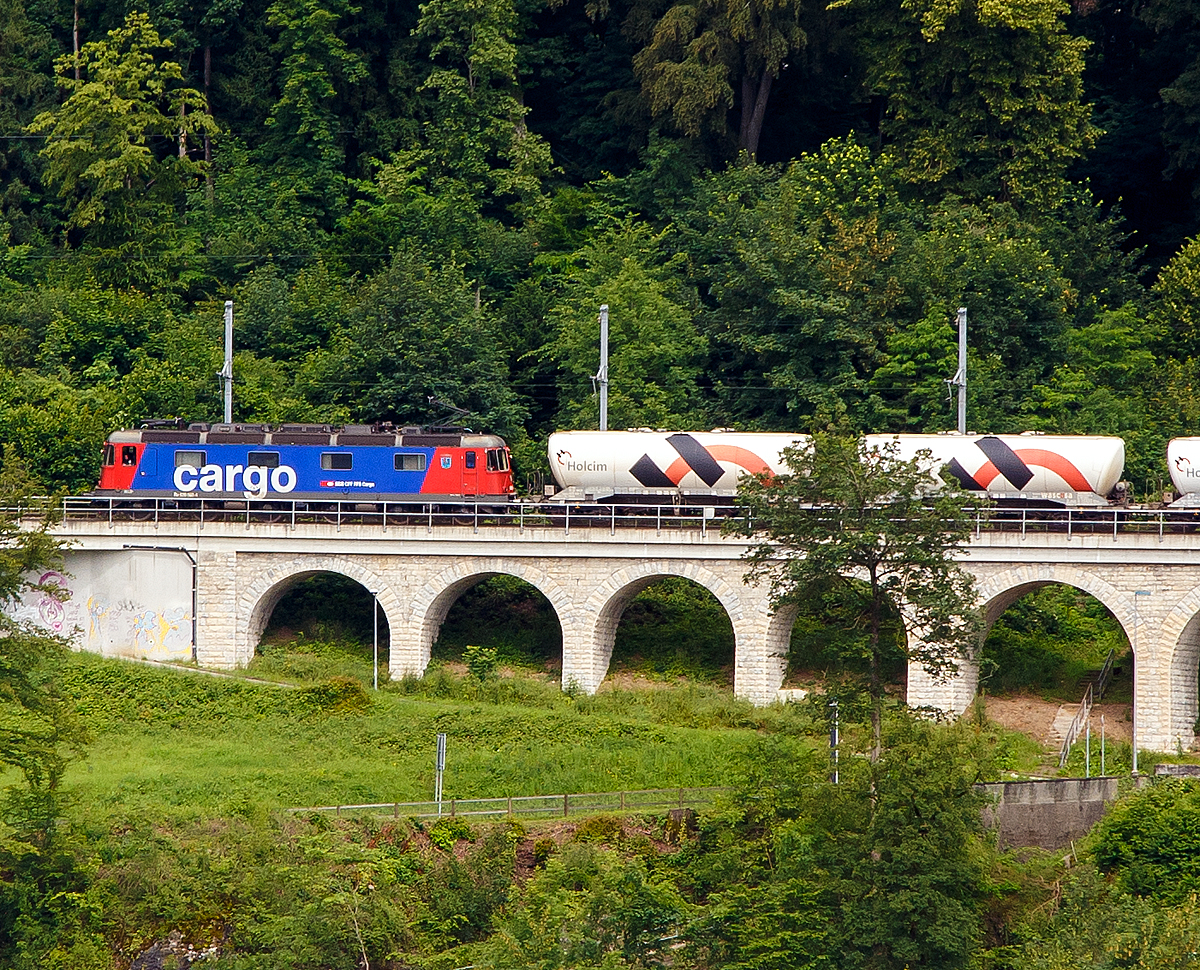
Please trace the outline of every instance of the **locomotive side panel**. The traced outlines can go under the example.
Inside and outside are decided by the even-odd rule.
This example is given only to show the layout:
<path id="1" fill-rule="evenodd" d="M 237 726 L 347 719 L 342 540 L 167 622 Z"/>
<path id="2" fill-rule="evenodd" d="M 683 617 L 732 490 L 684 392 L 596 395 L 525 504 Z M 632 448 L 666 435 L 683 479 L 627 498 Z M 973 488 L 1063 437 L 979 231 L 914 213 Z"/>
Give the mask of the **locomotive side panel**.
<path id="1" fill-rule="evenodd" d="M 507 448 L 499 437 L 473 436 L 473 447 L 442 445 L 396 447 L 394 435 L 367 442 L 364 436 L 332 443 L 328 435 L 311 444 L 274 443 L 263 434 L 250 441 L 210 441 L 197 435 L 195 443 L 138 441 L 139 432 L 116 432 L 106 443 L 98 492 L 116 491 L 149 497 L 298 498 L 302 499 L 375 497 L 419 499 L 424 496 L 509 498 L 515 492 Z"/>

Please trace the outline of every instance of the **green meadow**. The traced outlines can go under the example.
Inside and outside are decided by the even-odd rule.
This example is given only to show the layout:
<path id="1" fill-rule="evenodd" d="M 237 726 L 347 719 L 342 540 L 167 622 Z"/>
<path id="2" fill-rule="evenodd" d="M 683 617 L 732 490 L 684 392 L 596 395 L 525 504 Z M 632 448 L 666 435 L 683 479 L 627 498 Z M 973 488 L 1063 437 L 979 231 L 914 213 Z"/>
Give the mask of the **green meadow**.
<path id="1" fill-rule="evenodd" d="M 445 798 L 490 797 L 725 784 L 739 753 L 759 731 L 780 732 L 802 747 L 813 743 L 804 736 L 823 732 L 801 708 L 757 710 L 712 687 L 684 687 L 605 692 L 595 697 L 571 697 L 547 679 L 519 673 L 478 682 L 437 669 L 423 679 L 383 685 L 378 692 L 351 676 L 277 686 L 76 654 L 67 669 L 64 683 L 92 739 L 65 779 L 77 807 L 91 818 L 139 815 L 180 818 L 241 813 L 250 805 L 263 809 L 370 802 L 427 800 L 433 797 L 435 736 L 441 731 L 449 735 Z"/>

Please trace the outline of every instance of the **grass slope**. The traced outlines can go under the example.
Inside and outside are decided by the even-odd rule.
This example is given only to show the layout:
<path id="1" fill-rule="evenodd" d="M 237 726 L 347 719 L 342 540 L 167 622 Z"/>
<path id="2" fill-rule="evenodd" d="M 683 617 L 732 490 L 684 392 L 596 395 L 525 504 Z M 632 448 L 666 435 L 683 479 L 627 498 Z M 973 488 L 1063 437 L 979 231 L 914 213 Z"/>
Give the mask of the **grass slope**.
<path id="1" fill-rule="evenodd" d="M 480 797 L 724 784 L 736 755 L 760 729 L 778 730 L 806 746 L 804 713 L 782 709 L 761 712 L 712 689 L 656 690 L 571 698 L 552 685 L 526 676 L 477 684 L 437 672 L 423 680 L 391 685 L 375 694 L 348 677 L 289 689 L 78 655 L 72 660 L 64 682 L 93 737 L 85 759 L 72 768 L 65 780 L 88 815 L 186 817 L 241 813 L 251 804 L 262 808 L 383 801 L 414 801 L 432 798 L 435 734 L 449 734 L 445 797 Z"/>

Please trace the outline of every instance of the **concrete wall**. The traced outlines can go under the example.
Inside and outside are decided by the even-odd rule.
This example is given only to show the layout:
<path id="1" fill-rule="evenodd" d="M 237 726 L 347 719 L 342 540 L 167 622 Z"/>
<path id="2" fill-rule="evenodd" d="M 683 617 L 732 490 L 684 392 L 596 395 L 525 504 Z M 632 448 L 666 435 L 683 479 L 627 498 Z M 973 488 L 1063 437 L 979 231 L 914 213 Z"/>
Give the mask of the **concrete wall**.
<path id="1" fill-rule="evenodd" d="M 162 660 L 192 660 L 193 652 L 192 566 L 187 556 L 178 551 L 125 549 L 108 551 L 68 551 L 63 570 L 38 576 L 40 582 L 56 581 L 71 594 L 62 604 L 45 594 L 28 595 L 11 614 L 18 619 L 29 620 L 51 632 L 68 637 L 77 648 L 105 655 Z"/>
<path id="2" fill-rule="evenodd" d="M 987 784 L 980 786 L 997 800 L 992 808 L 985 810 L 985 824 L 999 829 L 1000 848 L 1035 847 L 1050 849 L 1063 848 L 1084 835 L 1101 819 L 1108 805 L 1118 797 L 1118 779 L 1114 777 L 1097 777 L 1086 779 L 1058 779 Z"/>

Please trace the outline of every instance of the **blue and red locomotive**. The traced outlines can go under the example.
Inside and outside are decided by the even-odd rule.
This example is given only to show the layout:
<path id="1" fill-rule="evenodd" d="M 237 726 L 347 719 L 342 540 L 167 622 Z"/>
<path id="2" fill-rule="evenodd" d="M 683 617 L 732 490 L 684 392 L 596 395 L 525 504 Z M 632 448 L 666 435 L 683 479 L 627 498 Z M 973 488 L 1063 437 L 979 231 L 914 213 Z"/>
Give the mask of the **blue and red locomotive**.
<path id="1" fill-rule="evenodd" d="M 387 424 L 341 426 L 294 424 L 283 425 L 198 423 L 152 420 L 139 429 L 114 432 L 106 440 L 98 491 L 151 498 L 192 498 L 230 500 L 283 498 L 297 500 L 441 501 L 468 498 L 507 500 L 515 495 L 509 449 L 502 438 L 453 428 L 394 427 Z"/>

